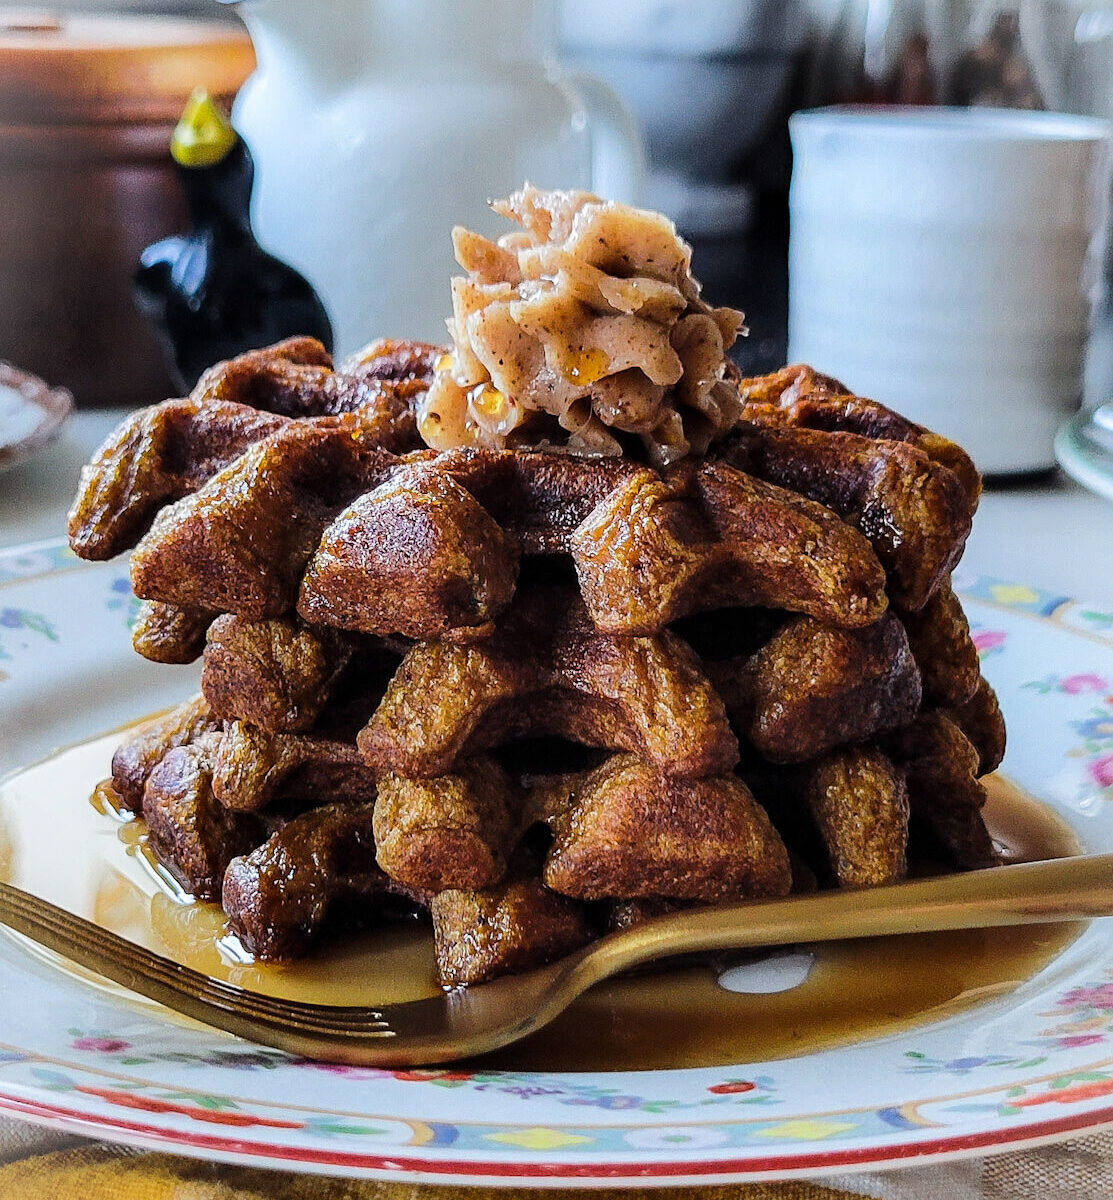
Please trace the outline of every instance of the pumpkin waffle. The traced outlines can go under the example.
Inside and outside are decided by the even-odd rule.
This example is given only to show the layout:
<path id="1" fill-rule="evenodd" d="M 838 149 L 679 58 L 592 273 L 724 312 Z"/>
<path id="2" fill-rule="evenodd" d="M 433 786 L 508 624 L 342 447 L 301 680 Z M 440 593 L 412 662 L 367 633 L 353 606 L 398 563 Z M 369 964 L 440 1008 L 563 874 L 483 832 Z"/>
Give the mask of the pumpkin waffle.
<path id="1" fill-rule="evenodd" d="M 215 753 L 221 740 L 219 733 L 211 733 L 185 745 L 170 748 L 151 769 L 144 788 L 141 811 L 147 826 L 150 844 L 159 859 L 188 893 L 202 900 L 219 900 L 225 870 L 232 858 L 247 853 L 268 836 L 270 824 L 256 814 L 230 811 L 217 799 L 213 785 Z"/>
<path id="2" fill-rule="evenodd" d="M 431 781 L 388 775 L 346 793 L 341 784 L 306 775 L 279 779 L 260 810 L 256 785 L 233 775 L 222 782 L 222 761 L 238 755 L 245 735 L 240 723 L 216 722 L 203 700 L 195 700 L 143 730 L 117 754 L 116 790 L 137 785 L 140 762 L 145 772 L 141 806 L 153 848 L 184 889 L 199 899 L 220 899 L 235 931 L 259 958 L 286 958 L 302 953 L 327 926 L 357 917 L 365 922 L 398 902 L 431 910 L 442 980 L 451 985 L 542 962 L 554 949 L 588 940 L 587 900 L 619 902 L 646 894 L 681 901 L 784 894 L 792 883 L 787 854 L 768 818 L 739 778 L 729 774 L 689 782 L 665 779 L 631 754 L 609 757 L 596 769 L 539 777 L 508 771 L 488 756 L 462 762 L 454 773 Z M 254 729 L 255 737 L 300 744 L 300 756 L 319 776 L 350 765 L 340 746 L 317 735 L 269 735 Z M 493 914 L 489 939 L 459 941 L 449 932 L 475 912 Z M 652 813 L 656 837 L 647 845 L 644 831 Z M 248 762 L 269 760 L 256 749 Z"/>
<path id="3" fill-rule="evenodd" d="M 837 746 L 864 741 L 883 731 L 906 724 L 919 712 L 921 697 L 920 673 L 901 622 L 890 613 L 865 628 L 849 629 L 825 626 L 809 617 L 790 617 L 755 653 L 706 662 L 707 672 L 722 697 L 735 728 L 767 760 L 776 764 L 811 760 Z"/>
<path id="4" fill-rule="evenodd" d="M 954 708 L 939 710 L 958 728 L 977 751 L 979 757 L 977 775 L 981 777 L 996 770 L 1003 760 L 1006 746 L 1006 729 L 996 695 L 984 678 L 979 677 L 977 687 L 968 701 Z"/>
<path id="5" fill-rule="evenodd" d="M 420 447 L 413 410 L 417 398 L 427 388 L 439 350 L 419 343 L 379 340 L 335 370 L 323 345 L 310 338 L 295 338 L 214 366 L 206 372 L 188 398 L 168 401 L 137 412 L 122 423 L 83 470 L 78 497 L 68 519 L 72 548 L 84 558 L 109 559 L 132 547 L 162 507 L 192 493 L 258 442 L 297 422 L 356 429 L 367 443 L 402 452 Z"/>
<path id="6" fill-rule="evenodd" d="M 868 538 L 889 575 L 889 595 L 902 611 L 917 611 L 923 607 L 960 559 L 980 494 L 980 477 L 968 456 L 955 444 L 922 428 L 876 402 L 852 395 L 843 385 L 804 366 L 792 366 L 768 376 L 742 380 L 739 386 L 743 402 L 739 423 L 721 451 L 723 458 L 744 470 L 825 504 L 856 527 Z"/>
<path id="7" fill-rule="evenodd" d="M 981 815 L 987 795 L 978 778 L 984 771 L 982 754 L 949 714 L 939 710 L 921 712 L 912 723 L 870 742 L 838 748 L 796 767 L 777 767 L 753 755 L 744 762 L 740 772 L 769 813 L 787 846 L 828 886 L 872 886 L 904 878 L 912 844 L 917 858 L 966 870 L 995 865 L 999 859 Z M 980 711 L 995 730 L 996 701 L 987 683 L 979 686 Z"/>
<path id="8" fill-rule="evenodd" d="M 649 634 L 689 612 L 728 605 L 769 605 L 845 626 L 873 623 L 886 606 L 884 564 L 891 594 L 901 612 L 920 611 L 943 585 L 964 544 L 976 498 L 961 476 L 913 442 L 745 419 L 711 459 L 654 472 L 623 459 L 588 460 L 558 454 L 463 450 L 398 458 L 356 411 L 339 417 L 290 418 L 240 406 L 238 441 L 225 431 L 218 444 L 167 434 L 176 405 L 199 402 L 170 402 L 112 437 L 87 475 L 70 523 L 76 552 L 97 558 L 129 547 L 153 520 L 133 559 L 133 585 L 144 598 L 187 611 L 215 609 L 258 620 L 299 610 L 308 621 L 364 632 L 424 638 L 485 631 L 511 601 L 523 556 L 569 554 L 597 625 L 615 634 Z M 134 427 L 157 420 L 159 437 Z M 214 400 L 198 419 L 215 420 Z M 418 554 L 426 569 L 412 570 Z"/>
<path id="9" fill-rule="evenodd" d="M 947 707 L 958 707 L 968 702 L 977 690 L 981 676 L 978 652 L 972 640 L 968 623 L 959 601 L 947 580 L 919 612 L 905 614 L 903 620 L 913 654 L 921 673 L 925 704 Z"/>
<path id="10" fill-rule="evenodd" d="M 330 927 L 364 925 L 390 916 L 407 915 L 428 908 L 429 898 L 396 884 L 375 865 L 371 803 L 354 804 L 327 804 L 291 819 L 257 847 L 230 860 L 224 873 L 221 899 L 235 931 L 247 949 L 263 960 L 299 958 Z"/>
<path id="11" fill-rule="evenodd" d="M 979 780 L 981 769 L 981 754 L 956 723 L 942 711 L 926 711 L 910 725 L 887 736 L 886 747 L 893 758 L 904 768 L 912 818 L 932 842 L 942 850 L 944 859 L 961 869 L 974 869 L 995 865 L 998 855 L 980 813 L 988 795 Z"/>
<path id="12" fill-rule="evenodd" d="M 247 722 L 271 733 L 298 733 L 314 728 L 326 707 L 363 706 L 360 716 L 365 720 L 377 703 L 405 651 L 405 644 L 345 635 L 326 627 L 312 627 L 293 616 L 254 622 L 226 614 L 216 619 L 208 630 L 201 682 L 203 694 L 218 718 Z"/>
<path id="13" fill-rule="evenodd" d="M 493 633 L 477 642 L 388 643 L 285 617 L 256 622 L 224 614 L 209 627 L 201 699 L 164 719 L 117 754 L 116 786 L 124 796 L 138 793 L 157 851 L 194 895 L 224 899 L 232 924 L 260 957 L 299 954 L 325 926 L 333 892 L 320 880 L 331 817 L 316 817 L 303 844 L 298 822 L 331 805 L 339 830 L 357 809 L 369 814 L 376 869 L 337 873 L 337 912 L 368 906 L 372 916 L 399 889 L 432 905 L 445 981 L 466 981 L 542 959 L 561 928 L 579 945 L 585 917 L 571 900 L 614 910 L 619 923 L 640 919 L 660 906 L 784 892 L 818 876 L 845 887 L 900 879 L 906 868 L 910 813 L 963 866 L 993 858 L 978 812 L 983 795 L 973 776 L 1000 754 L 1000 717 L 984 681 L 962 710 L 920 714 L 921 673 L 902 619 L 888 612 L 872 625 L 846 629 L 774 609 L 732 609 L 690 618 L 652 638 L 612 637 L 597 629 L 571 583 L 535 581 L 522 590 Z M 599 765 L 539 777 L 503 754 L 509 742 L 541 733 L 601 747 Z M 295 847 L 307 847 L 306 869 L 323 901 L 319 922 L 305 922 L 305 899 L 270 885 L 296 859 Z M 476 911 L 504 923 L 503 932 L 468 958 L 446 931 Z M 755 759 L 778 792 L 794 798 L 791 820 L 769 803 L 794 857 L 747 787 Z M 509 875 L 531 828 L 549 830 L 534 876 Z M 538 924 L 514 925 L 524 896 L 541 897 Z M 938 654 L 936 678 L 965 671 L 961 656 Z M 965 630 L 950 592 L 937 625 Z M 730 772 L 739 752 L 727 715 L 745 751 L 741 777 Z M 964 694 L 968 685 L 949 683 L 943 694 Z M 935 794 L 944 787 L 951 798 L 942 811 Z"/>
<path id="14" fill-rule="evenodd" d="M 363 632 L 417 638 L 482 636 L 512 600 L 523 556 L 570 555 L 591 617 L 602 630 L 621 635 L 653 633 L 684 614 L 730 605 L 774 605 L 841 626 L 873 623 L 886 608 L 884 572 L 865 538 L 823 506 L 713 460 L 654 472 L 617 460 L 590 461 L 545 453 L 462 451 L 402 460 L 368 441 L 348 417 L 335 421 L 290 422 L 248 449 L 194 492 L 162 509 L 132 555 L 132 584 L 138 596 L 180 609 L 230 612 L 256 622 L 298 610 L 308 622 Z"/>
<path id="15" fill-rule="evenodd" d="M 902 769 L 873 746 L 853 746 L 829 752 L 804 769 L 795 784 L 823 843 L 834 880 L 840 886 L 858 887 L 890 883 L 903 878 L 906 872 L 909 813 L 908 789 Z"/>
<path id="16" fill-rule="evenodd" d="M 132 629 L 132 644 L 137 653 L 151 661 L 167 664 L 183 665 L 194 662 L 202 653 L 205 647 L 207 632 L 216 614 L 201 608 L 186 608 L 144 600 L 140 605 Z"/>
<path id="17" fill-rule="evenodd" d="M 593 939 L 598 932 L 585 905 L 546 888 L 534 874 L 527 859 L 516 876 L 487 891 L 447 890 L 436 895 L 431 903 L 436 955 L 442 985 L 453 987 L 479 983 L 501 975 L 523 971 L 576 950 Z"/>
<path id="18" fill-rule="evenodd" d="M 452 352 L 413 342 L 380 342 L 337 367 L 312 339 L 296 339 L 217 365 L 189 396 L 134 414 L 112 435 L 84 473 L 69 525 L 75 552 L 98 560 L 131 550 L 131 585 L 143 602 L 133 639 L 138 653 L 165 664 L 203 660 L 202 695 L 143 728 L 113 756 L 113 782 L 123 806 L 146 817 L 152 847 L 187 891 L 220 902 L 245 946 L 262 959 L 303 955 L 331 927 L 419 913 L 431 921 L 441 982 L 454 987 L 529 968 L 611 931 L 686 906 L 898 880 L 923 853 L 962 869 L 994 863 L 980 777 L 1001 762 L 1005 728 L 950 581 L 977 509 L 981 479 L 959 447 L 804 365 L 745 380 L 724 358 L 742 316 L 704 303 L 687 248 L 666 219 L 584 196 L 526 190 L 499 207 L 524 227 L 496 243 L 457 230 L 456 249 L 468 276 L 453 283 Z"/>
<path id="19" fill-rule="evenodd" d="M 554 736 L 587 745 L 633 752 L 661 773 L 691 779 L 731 771 L 739 753 L 722 704 L 691 650 L 669 632 L 646 638 L 615 638 L 598 632 L 572 589 L 551 588 L 524 593 L 493 634 L 478 643 L 422 642 L 411 648 L 358 741 L 365 759 L 378 771 L 428 779 L 449 773 L 456 762 L 519 737 Z"/>

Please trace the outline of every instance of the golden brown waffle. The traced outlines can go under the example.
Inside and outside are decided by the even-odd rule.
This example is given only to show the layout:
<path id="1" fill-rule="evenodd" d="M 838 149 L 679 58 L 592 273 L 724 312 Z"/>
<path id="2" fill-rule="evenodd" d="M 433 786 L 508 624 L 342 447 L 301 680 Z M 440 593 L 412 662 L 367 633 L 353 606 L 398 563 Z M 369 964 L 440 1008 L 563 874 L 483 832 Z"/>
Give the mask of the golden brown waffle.
<path id="1" fill-rule="evenodd" d="M 198 899 L 219 900 L 226 867 L 236 855 L 248 853 L 268 835 L 268 822 L 256 814 L 230 811 L 217 799 L 213 786 L 215 752 L 219 744 L 220 734 L 208 734 L 188 744 L 170 749 L 152 768 L 144 789 L 141 812 L 146 823 L 152 848 L 185 890 Z"/>
<path id="2" fill-rule="evenodd" d="M 293 616 L 255 622 L 229 615 L 219 616 L 208 631 L 201 688 L 214 713 L 221 719 L 246 721 L 271 732 L 300 732 L 313 727 L 355 653 L 355 644 L 332 630 L 309 628 Z"/>
<path id="3" fill-rule="evenodd" d="M 959 448 L 804 367 L 737 384 L 742 421 L 708 456 L 657 469 L 623 458 L 587 459 L 546 451 L 418 450 L 412 408 L 429 383 L 435 349 L 385 342 L 337 371 L 312 342 L 297 341 L 220 365 L 188 398 L 132 417 L 87 471 L 70 530 L 78 553 L 99 558 L 133 546 L 132 583 L 142 598 L 135 648 L 158 662 L 190 662 L 204 650 L 203 696 L 145 729 L 115 754 L 112 773 L 123 804 L 147 817 L 153 846 L 185 888 L 222 902 L 243 942 L 261 958 L 300 955 L 332 924 L 377 922 L 399 905 L 431 913 L 442 980 L 455 986 L 534 965 L 604 932 L 679 906 L 835 885 L 864 887 L 903 877 L 911 843 L 964 868 L 995 862 L 978 777 L 1001 761 L 1005 731 L 950 581 L 978 499 L 978 477 Z"/>
<path id="4" fill-rule="evenodd" d="M 844 747 L 821 757 L 802 770 L 796 784 L 823 843 L 834 879 L 841 886 L 870 886 L 897 881 L 906 875 L 909 814 L 909 800 L 903 772 L 875 747 Z"/>
<path id="5" fill-rule="evenodd" d="M 924 712 L 908 727 L 887 736 L 886 747 L 892 758 L 904 768 L 912 816 L 943 851 L 945 859 L 962 869 L 974 869 L 994 865 L 999 857 L 980 814 L 986 800 L 985 788 L 979 782 L 980 754 L 958 726 L 942 712 Z"/>
<path id="6" fill-rule="evenodd" d="M 962 732 L 979 753 L 977 776 L 981 777 L 997 769 L 1003 760 L 1006 746 L 1006 729 L 996 695 L 984 678 L 979 678 L 976 689 L 968 701 L 954 708 L 941 710 Z"/>
<path id="7" fill-rule="evenodd" d="M 428 779 L 449 773 L 457 763 L 476 753 L 524 736 L 555 736 L 590 746 L 635 752 L 659 773 L 694 779 L 732 770 L 739 751 L 723 706 L 691 650 L 671 633 L 643 638 L 612 638 L 596 630 L 574 591 L 554 588 L 525 592 L 492 635 L 475 644 L 421 642 L 408 653 L 358 742 L 364 758 L 378 771 Z"/>
<path id="8" fill-rule="evenodd" d="M 335 371 L 325 349 L 312 338 L 296 338 L 215 366 L 206 372 L 189 398 L 169 401 L 134 413 L 114 432 L 83 471 L 79 493 L 69 519 L 70 542 L 81 557 L 106 560 L 133 546 L 162 507 L 192 493 L 258 442 L 295 423 L 357 428 L 365 442 L 400 452 L 419 447 L 413 405 L 428 385 L 439 350 L 418 343 L 379 341 Z"/>
<path id="9" fill-rule="evenodd" d="M 903 618 L 910 645 L 923 681 L 924 704 L 954 707 L 961 706 L 971 699 L 979 684 L 980 668 L 978 652 L 972 640 L 968 623 L 959 601 L 947 580 L 919 612 L 907 614 Z"/>
<path id="10" fill-rule="evenodd" d="M 224 807 L 233 811 L 261 811 L 282 797 L 327 797 L 340 801 L 356 801 L 370 799 L 374 793 L 374 775 L 352 742 L 322 733 L 305 734 L 271 733 L 245 722 L 233 721 L 226 726 L 213 757 L 213 792 Z"/>
<path id="11" fill-rule="evenodd" d="M 534 875 L 525 875 L 485 891 L 450 890 L 439 893 L 431 902 L 436 952 L 441 981 L 445 986 L 460 986 L 482 982 L 500 975 L 522 971 L 574 951 L 596 936 L 584 905 L 547 889 Z"/>
<path id="12" fill-rule="evenodd" d="M 980 477 L 967 455 L 953 443 L 914 424 L 876 402 L 853 396 L 843 385 L 804 366 L 793 366 L 769 376 L 741 381 L 743 407 L 738 429 L 722 450 L 722 458 L 760 477 L 793 489 L 830 507 L 866 534 L 889 574 L 889 595 L 902 610 L 920 610 L 961 557 L 980 494 Z"/>
<path id="13" fill-rule="evenodd" d="M 145 787 L 150 774 L 170 750 L 199 740 L 205 735 L 222 729 L 221 721 L 214 717 L 206 701 L 200 695 L 143 726 L 116 750 L 111 763 L 113 785 L 124 807 L 135 814 L 141 811 Z"/>
<path id="14" fill-rule="evenodd" d="M 743 419 L 759 423 L 856 434 L 866 438 L 909 443 L 920 450 L 930 459 L 955 474 L 972 504 L 976 506 L 981 490 L 981 477 L 969 456 L 955 443 L 918 425 L 876 401 L 853 395 L 845 385 L 802 364 L 794 364 L 768 375 L 740 380 L 739 391 L 744 410 Z"/>
<path id="15" fill-rule="evenodd" d="M 689 781 L 666 779 L 635 757 L 618 755 L 586 775 L 568 779 L 566 796 L 550 822 L 554 838 L 542 871 L 543 882 L 554 891 L 587 900 L 657 897 L 712 902 L 726 899 L 787 894 L 792 884 L 787 852 L 765 813 L 742 781 L 733 775 Z"/>
<path id="16" fill-rule="evenodd" d="M 187 664 L 196 660 L 204 650 L 208 629 L 216 615 L 206 609 L 186 608 L 149 601 L 141 602 L 132 630 L 132 644 L 137 653 L 151 661 L 167 664 Z"/>
<path id="17" fill-rule="evenodd" d="M 568 553 L 575 562 L 593 619 L 611 633 L 649 633 L 689 611 L 725 604 L 766 604 L 846 625 L 871 623 L 885 606 L 879 558 L 889 572 L 889 591 L 903 612 L 922 609 L 960 556 L 977 498 L 976 474 L 957 447 L 801 368 L 742 383 L 743 421 L 711 460 L 657 473 L 622 459 L 587 460 L 565 455 L 459 451 L 400 460 L 390 450 L 415 446 L 410 425 L 393 408 L 426 385 L 434 350 L 409 344 L 385 344 L 349 373 L 330 371 L 310 343 L 294 342 L 223 365 L 188 401 L 173 401 L 133 417 L 111 438 L 87 471 L 71 519 L 71 539 L 79 555 L 104 558 L 132 545 L 163 509 L 134 559 L 134 582 L 139 595 L 179 607 L 219 609 L 254 619 L 283 615 L 299 604 L 306 619 L 345 628 L 422 637 L 486 628 L 512 597 L 520 555 Z M 872 545 L 873 555 L 844 522 L 859 528 Z"/>
<path id="18" fill-rule="evenodd" d="M 302 955 L 328 928 L 366 926 L 390 914 L 426 909 L 429 899 L 397 885 L 375 865 L 372 820 L 373 804 L 354 804 L 328 804 L 292 819 L 255 849 L 231 860 L 223 877 L 222 903 L 238 936 L 248 950 L 263 959 L 291 959 Z"/>
<path id="19" fill-rule="evenodd" d="M 375 446 L 347 424 L 290 424 L 254 445 L 194 493 L 162 510 L 132 556 L 132 583 L 138 595 L 182 608 L 208 607 L 258 621 L 298 610 L 307 621 L 375 634 L 422 638 L 482 636 L 513 598 L 521 555 L 569 554 L 596 625 L 616 634 L 652 633 L 684 614 L 725 605 L 772 604 L 847 626 L 872 623 L 885 608 L 884 575 L 866 540 L 826 508 L 721 464 L 685 465 L 660 475 L 617 460 L 606 465 L 549 454 L 467 451 L 403 461 Z"/>
<path id="20" fill-rule="evenodd" d="M 508 857 L 524 831 L 526 803 L 522 787 L 488 756 L 480 756 L 461 764 L 453 773 L 434 780 L 408 779 L 391 773 L 379 779 L 374 818 L 374 833 L 378 863 L 395 882 L 435 893 L 449 888 L 477 890 L 499 884 L 505 875 Z"/>
<path id="21" fill-rule="evenodd" d="M 259 957 L 284 957 L 301 952 L 323 928 L 328 911 L 378 902 L 384 895 L 437 898 L 432 907 L 440 945 L 454 905 L 499 905 L 507 893 L 507 864 L 517 855 L 510 895 L 547 888 L 541 912 L 578 913 L 572 899 L 651 895 L 704 899 L 786 893 L 791 882 L 786 853 L 768 819 L 739 779 L 729 775 L 689 782 L 666 779 L 632 756 L 615 756 L 596 769 L 536 778 L 508 773 L 487 757 L 467 760 L 453 774 L 429 781 L 385 775 L 376 786 L 349 761 L 347 745 L 312 734 L 268 734 L 240 723 L 217 724 L 197 700 L 138 734 L 117 756 L 119 762 L 141 760 L 148 766 L 141 803 L 153 847 L 184 888 L 199 898 L 221 899 L 234 927 Z M 503 929 L 514 948 L 507 961 L 540 961 L 550 925 L 523 919 L 523 927 Z M 480 972 L 494 948 L 444 951 L 439 960 L 445 981 Z M 552 847 L 536 858 L 532 880 L 521 878 L 521 863 L 530 857 L 521 840 L 540 821 L 552 824 Z M 304 769 L 300 775 L 274 771 L 274 748 L 290 750 Z M 644 824 L 666 796 L 668 820 L 655 819 L 656 840 L 646 845 Z M 326 780 L 327 772 L 349 772 L 354 785 L 346 792 L 343 776 Z M 260 773 L 271 787 L 260 810 Z M 240 760 L 244 771 L 228 772 L 227 760 Z M 117 788 L 137 776 L 116 774 Z M 686 861 L 698 852 L 698 868 Z"/>
<path id="22" fill-rule="evenodd" d="M 910 650 L 904 627 L 894 615 L 888 614 L 872 625 L 851 630 L 825 626 L 809 617 L 790 617 L 754 654 L 706 662 L 707 672 L 723 698 L 735 727 L 764 758 L 776 764 L 811 760 L 837 746 L 864 741 L 885 730 L 906 724 L 919 712 L 921 697 L 920 672 Z"/>

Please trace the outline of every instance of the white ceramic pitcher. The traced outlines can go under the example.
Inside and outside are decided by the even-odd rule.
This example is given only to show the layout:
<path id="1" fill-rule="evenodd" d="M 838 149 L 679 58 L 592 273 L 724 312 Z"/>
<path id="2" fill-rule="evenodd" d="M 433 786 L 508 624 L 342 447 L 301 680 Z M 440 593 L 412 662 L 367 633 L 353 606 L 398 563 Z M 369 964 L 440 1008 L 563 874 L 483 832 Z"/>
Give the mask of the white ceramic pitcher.
<path id="1" fill-rule="evenodd" d="M 555 65 L 556 19 L 553 0 L 243 0 L 238 6 L 255 43 L 259 66 L 236 101 L 235 122 L 253 152 L 258 170 L 252 217 L 260 243 L 310 278 L 329 308 L 341 355 L 380 335 L 444 341 L 453 259 L 449 232 L 456 223 L 494 233 L 500 224 L 487 210 L 488 199 L 508 194 L 528 179 L 542 187 L 584 187 L 630 203 L 638 201 L 644 168 L 638 131 L 613 93 L 591 77 L 560 72 Z"/>

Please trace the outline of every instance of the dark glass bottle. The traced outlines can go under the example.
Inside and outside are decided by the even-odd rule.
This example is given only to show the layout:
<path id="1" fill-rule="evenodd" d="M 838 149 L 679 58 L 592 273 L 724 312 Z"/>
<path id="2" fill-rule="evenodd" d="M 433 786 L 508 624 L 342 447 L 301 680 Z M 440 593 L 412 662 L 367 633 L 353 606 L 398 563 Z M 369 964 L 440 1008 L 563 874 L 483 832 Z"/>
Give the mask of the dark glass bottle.
<path id="1" fill-rule="evenodd" d="M 159 332 L 176 385 L 188 393 L 205 369 L 217 361 L 297 335 L 316 336 L 331 352 L 334 335 L 324 306 L 305 277 L 260 248 L 249 224 L 254 168 L 249 150 L 217 106 L 205 93 L 195 93 L 174 135 L 172 150 L 187 202 L 192 231 L 154 243 L 143 252 L 135 280 L 136 302 Z"/>

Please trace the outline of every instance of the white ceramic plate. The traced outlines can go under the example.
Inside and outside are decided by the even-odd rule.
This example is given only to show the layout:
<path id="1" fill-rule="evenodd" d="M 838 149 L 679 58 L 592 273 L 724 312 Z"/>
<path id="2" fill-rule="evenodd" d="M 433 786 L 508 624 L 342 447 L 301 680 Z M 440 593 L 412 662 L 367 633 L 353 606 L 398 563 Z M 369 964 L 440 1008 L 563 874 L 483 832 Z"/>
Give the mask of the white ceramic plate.
<path id="1" fill-rule="evenodd" d="M 956 1016 L 887 1037 L 795 1058 L 702 1069 L 624 1072 L 392 1071 L 322 1067 L 183 1024 L 69 977 L 0 937 L 0 1109 L 91 1135 L 227 1160 L 329 1173 L 444 1182 L 608 1185 L 743 1180 L 901 1164 L 1013 1148 L 1113 1123 L 1113 931 L 1105 920 L 1094 924 L 1044 970 L 1012 991 Z M 190 691 L 195 675 L 140 662 L 131 652 L 125 632 L 132 609 L 124 566 L 79 566 L 58 543 L 0 553 L 0 761 L 15 766 L 171 702 Z M 1006 773 L 1063 815 L 1087 850 L 1113 850 L 1113 613 L 1021 586 L 969 579 L 961 583 L 988 677 L 1000 693 L 1011 731 Z M 792 987 L 807 972 L 802 956 L 780 956 L 750 988 Z"/>

